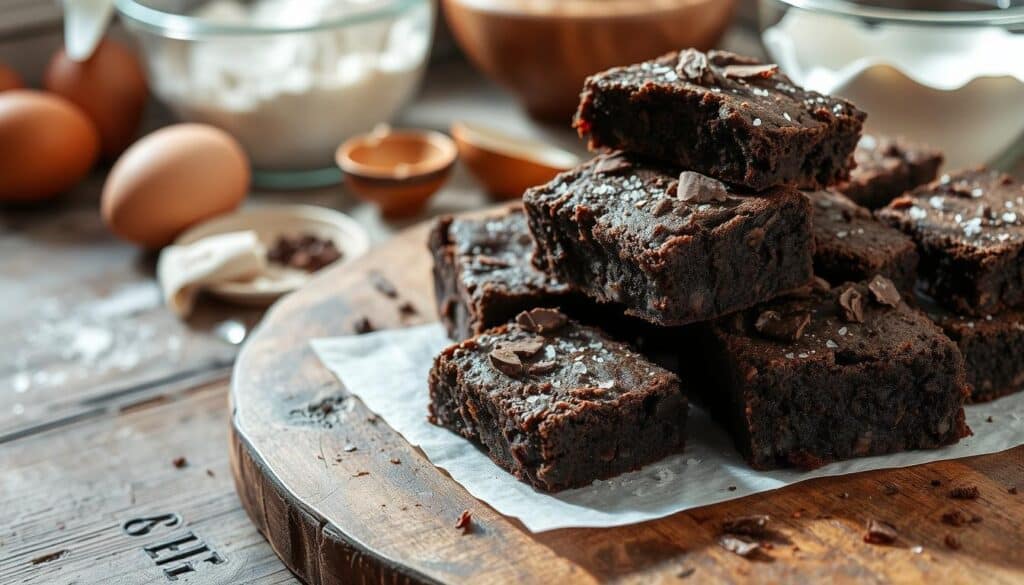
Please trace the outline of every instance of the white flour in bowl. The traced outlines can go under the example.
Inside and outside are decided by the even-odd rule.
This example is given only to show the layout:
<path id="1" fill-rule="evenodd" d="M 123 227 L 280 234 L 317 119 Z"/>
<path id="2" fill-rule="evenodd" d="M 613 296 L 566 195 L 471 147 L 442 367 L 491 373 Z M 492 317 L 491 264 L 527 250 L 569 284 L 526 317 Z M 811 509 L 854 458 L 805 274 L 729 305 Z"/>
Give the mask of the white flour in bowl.
<path id="1" fill-rule="evenodd" d="M 198 41 L 163 39 L 149 51 L 154 90 L 183 119 L 215 125 L 235 136 L 245 147 L 255 168 L 263 170 L 304 170 L 332 166 L 334 150 L 343 140 L 390 120 L 418 85 L 429 48 L 432 24 L 432 4 L 426 2 L 395 16 L 318 31 L 283 34 L 215 37 Z M 236 0 L 216 0 L 203 5 L 194 15 L 215 23 L 275 26 L 303 26 L 336 19 L 373 8 L 380 0 L 265 0 L 244 4 Z"/>

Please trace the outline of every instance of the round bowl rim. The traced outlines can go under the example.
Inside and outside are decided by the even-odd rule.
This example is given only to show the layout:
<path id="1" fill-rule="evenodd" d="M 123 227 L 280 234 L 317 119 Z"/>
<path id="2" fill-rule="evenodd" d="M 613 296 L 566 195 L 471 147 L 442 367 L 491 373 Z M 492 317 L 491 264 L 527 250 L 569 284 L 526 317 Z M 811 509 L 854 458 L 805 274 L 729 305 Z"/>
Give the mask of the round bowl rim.
<path id="1" fill-rule="evenodd" d="M 183 40 L 197 40 L 205 38 L 221 36 L 251 36 L 323 31 L 369 22 L 400 14 L 419 5 L 429 6 L 429 0 L 383 0 L 381 5 L 346 16 L 309 24 L 282 26 L 214 23 L 198 17 L 168 12 L 140 4 L 137 0 L 113 0 L 118 12 L 129 27 L 146 30 L 159 36 Z"/>
<path id="2" fill-rule="evenodd" d="M 384 133 L 374 131 L 354 136 L 341 144 L 336 150 L 335 159 L 338 166 L 345 174 L 364 178 L 409 181 L 432 175 L 450 168 L 458 158 L 458 148 L 453 139 L 442 132 L 426 129 L 389 129 Z M 356 147 L 370 140 L 385 140 L 390 137 L 398 137 L 415 138 L 428 142 L 441 150 L 443 156 L 437 157 L 437 163 L 420 167 L 413 173 L 399 177 L 393 172 L 366 165 L 351 158 L 350 153 Z"/>
<path id="3" fill-rule="evenodd" d="M 915 25 L 973 26 L 1005 26 L 1019 24 L 1024 24 L 1024 6 L 970 11 L 944 11 L 914 10 L 860 5 L 848 0 L 768 0 L 771 2 L 799 9 L 838 16 L 869 19 L 873 21 Z"/>
<path id="4" fill-rule="evenodd" d="M 510 16 L 583 19 L 615 19 L 641 16 L 649 19 L 652 14 L 689 9 L 697 9 L 714 2 L 728 2 L 735 5 L 736 0 L 664 0 L 654 6 L 632 0 L 606 0 L 596 3 L 592 0 L 552 0 L 552 5 L 533 5 L 525 6 L 506 0 L 440 0 L 443 4 L 452 5 L 481 12 Z M 601 9 L 596 11 L 590 7 L 599 5 Z M 557 5 L 557 9 L 552 8 Z"/>

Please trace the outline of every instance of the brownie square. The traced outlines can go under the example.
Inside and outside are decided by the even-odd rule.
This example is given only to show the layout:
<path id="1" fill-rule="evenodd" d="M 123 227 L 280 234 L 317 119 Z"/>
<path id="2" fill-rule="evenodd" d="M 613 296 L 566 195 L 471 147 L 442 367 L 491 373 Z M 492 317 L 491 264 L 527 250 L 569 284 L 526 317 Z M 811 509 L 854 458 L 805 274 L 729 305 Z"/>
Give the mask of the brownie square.
<path id="1" fill-rule="evenodd" d="M 503 209 L 486 215 L 461 217 L 443 216 L 436 221 L 429 238 L 429 246 L 434 258 L 433 269 L 436 301 L 440 318 L 451 338 L 457 340 L 467 339 L 491 327 L 507 322 L 523 310 L 543 306 L 553 307 L 569 301 L 573 295 L 568 286 L 536 269 L 531 263 L 534 247 L 522 208 L 517 206 Z"/>
<path id="2" fill-rule="evenodd" d="M 1024 311 L 1011 311 L 980 317 L 957 315 L 943 309 L 921 298 L 921 305 L 929 315 L 959 347 L 964 357 L 967 380 L 972 388 L 970 402 L 986 402 L 1021 390 L 1024 386 L 1024 334 Z"/>
<path id="3" fill-rule="evenodd" d="M 782 467 L 814 468 L 836 460 L 953 444 L 969 433 L 962 406 L 969 393 L 959 349 L 927 316 L 901 301 L 893 283 L 879 277 L 869 285 L 849 283 L 829 290 L 824 284 L 805 295 L 785 298 L 701 326 L 698 356 L 702 367 L 713 373 L 708 384 L 695 385 L 702 401 L 729 427 L 736 445 L 755 469 Z"/>
<path id="4" fill-rule="evenodd" d="M 430 420 L 479 444 L 497 464 L 540 490 L 555 491 L 582 486 L 635 469 L 683 450 L 688 403 L 676 375 L 650 362 L 623 344 L 612 340 L 598 330 L 569 320 L 560 312 L 549 309 L 536 309 L 519 314 L 515 321 L 448 348 L 437 357 L 429 376 Z"/>
<path id="5" fill-rule="evenodd" d="M 870 279 L 878 273 L 894 281 L 901 290 L 912 291 L 915 283 L 918 257 L 914 241 L 897 229 L 875 220 L 870 211 L 856 204 L 842 194 L 827 190 L 807 193 L 813 205 L 814 251 L 814 273 L 833 284 Z"/>
<path id="6" fill-rule="evenodd" d="M 528 190 L 524 197 L 529 223 L 537 248 L 536 261 L 557 277 L 597 301 L 624 304 L 626 313 L 659 325 L 679 325 L 706 320 L 765 301 L 809 282 L 812 276 L 811 205 L 799 192 L 789 188 L 776 188 L 759 197 L 730 192 L 719 182 L 691 172 L 680 173 L 636 162 L 620 154 L 601 156 L 557 177 L 547 185 Z"/>
<path id="7" fill-rule="evenodd" d="M 959 314 L 985 316 L 1024 304 L 1024 187 L 1006 174 L 982 169 L 975 169 L 944 176 L 939 180 L 899 197 L 877 212 L 879 217 L 909 234 L 917 244 L 920 256 L 920 276 L 929 294 L 947 308 Z"/>
<path id="8" fill-rule="evenodd" d="M 924 146 L 893 138 L 864 135 L 854 153 L 855 167 L 851 170 L 849 181 L 836 189 L 858 204 L 873 210 L 888 204 L 891 200 L 909 190 L 934 180 L 945 157 L 940 151 Z"/>
<path id="9" fill-rule="evenodd" d="M 774 65 L 763 65 L 753 59 L 722 51 L 701 52 L 690 49 L 640 64 L 615 68 L 593 76 L 586 81 L 574 123 L 581 137 L 588 137 L 591 149 L 612 148 L 702 173 L 733 184 L 759 190 L 783 184 L 797 184 L 807 188 L 821 188 L 846 179 L 866 115 L 847 101 L 799 88 Z"/>

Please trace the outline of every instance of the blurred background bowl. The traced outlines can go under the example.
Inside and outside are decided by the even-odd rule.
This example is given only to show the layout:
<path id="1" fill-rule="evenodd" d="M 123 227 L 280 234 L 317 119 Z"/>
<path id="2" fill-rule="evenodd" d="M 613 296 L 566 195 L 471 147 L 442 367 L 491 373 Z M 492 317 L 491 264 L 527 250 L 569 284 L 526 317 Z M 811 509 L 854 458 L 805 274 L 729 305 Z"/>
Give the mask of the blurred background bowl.
<path id="1" fill-rule="evenodd" d="M 459 45 L 474 63 L 493 80 L 513 91 L 533 116 L 542 120 L 563 123 L 569 120 L 576 107 L 581 87 L 587 76 L 612 67 L 643 61 L 673 50 L 690 46 L 705 50 L 716 44 L 729 24 L 735 7 L 735 0 L 442 0 L 447 21 Z"/>
<path id="2" fill-rule="evenodd" d="M 153 92 L 182 120 L 210 124 L 226 131 L 240 141 L 252 163 L 255 185 L 273 188 L 297 188 L 336 183 L 342 178 L 332 159 L 338 144 L 391 120 L 412 96 L 420 82 L 432 40 L 435 10 L 433 0 L 355 0 L 320 6 L 315 10 L 296 10 L 279 3 L 248 3 L 238 0 L 114 0 L 123 20 L 142 48 Z"/>

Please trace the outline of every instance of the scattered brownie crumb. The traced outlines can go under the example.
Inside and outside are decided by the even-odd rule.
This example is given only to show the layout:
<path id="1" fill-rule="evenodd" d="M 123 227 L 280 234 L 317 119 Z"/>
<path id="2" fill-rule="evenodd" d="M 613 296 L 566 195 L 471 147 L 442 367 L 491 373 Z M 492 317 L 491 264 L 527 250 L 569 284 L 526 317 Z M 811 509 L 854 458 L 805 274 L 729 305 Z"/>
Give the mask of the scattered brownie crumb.
<path id="1" fill-rule="evenodd" d="M 210 469 L 206 469 L 205 471 L 208 477 L 215 477 L 215 475 L 214 471 Z"/>
<path id="2" fill-rule="evenodd" d="M 368 318 L 364 316 L 361 316 L 354 322 L 353 327 L 354 331 L 358 334 L 364 334 L 372 332 L 376 329 Z"/>
<path id="3" fill-rule="evenodd" d="M 944 539 L 944 543 L 946 547 L 952 550 L 959 550 L 962 546 L 959 538 L 951 534 L 947 534 Z"/>
<path id="4" fill-rule="evenodd" d="M 400 314 L 405 317 L 410 317 L 418 315 L 418 311 L 412 303 L 408 301 L 403 301 L 398 307 Z"/>
<path id="5" fill-rule="evenodd" d="M 185 468 L 188 464 L 187 460 L 184 456 L 179 456 L 172 459 L 172 464 L 175 468 L 180 469 Z"/>
<path id="6" fill-rule="evenodd" d="M 883 494 L 891 496 L 900 493 L 900 490 L 898 486 L 890 482 L 886 482 L 883 486 Z"/>
<path id="7" fill-rule="evenodd" d="M 274 245 L 268 250 L 267 259 L 271 262 L 309 272 L 314 272 L 342 258 L 342 254 L 331 239 L 321 238 L 313 234 L 306 233 L 294 236 L 285 235 L 279 236 Z"/>
<path id="8" fill-rule="evenodd" d="M 737 487 L 732 485 L 731 485 L 727 487 L 727 490 L 731 492 L 737 490 Z M 1012 488 L 1010 489 L 1014 489 L 1016 488 Z"/>
<path id="9" fill-rule="evenodd" d="M 680 570 L 676 575 L 677 578 L 682 579 L 686 579 L 693 575 L 696 571 L 695 567 L 687 567 Z"/>
<path id="10" fill-rule="evenodd" d="M 986 419 L 986 422 L 991 423 L 993 422 L 993 418 L 992 416 L 988 416 Z"/>
<path id="11" fill-rule="evenodd" d="M 1016 486 L 1012 486 L 1007 489 L 1009 494 L 1013 495 L 1017 495 L 1019 492 L 1017 487 Z"/>
<path id="12" fill-rule="evenodd" d="M 958 527 L 964 525 L 968 520 L 964 514 L 959 510 L 952 510 L 944 513 L 941 518 L 943 523 L 951 526 Z"/>
<path id="13" fill-rule="evenodd" d="M 890 524 L 872 519 L 867 522 L 867 530 L 863 537 L 864 542 L 872 544 L 892 544 L 897 539 L 898 534 L 895 528 Z"/>
<path id="14" fill-rule="evenodd" d="M 969 500 L 974 500 L 978 498 L 980 494 L 980 489 L 976 486 L 957 486 L 950 491 L 949 496 L 954 499 Z"/>
<path id="15" fill-rule="evenodd" d="M 393 283 L 382 274 L 376 271 L 371 271 L 368 275 L 370 282 L 375 289 L 382 294 L 390 298 L 395 298 L 398 296 L 398 292 Z"/>
<path id="16" fill-rule="evenodd" d="M 455 523 L 454 528 L 463 530 L 463 534 L 469 534 L 472 530 L 472 515 L 471 511 L 467 509 L 462 512 Z"/>
<path id="17" fill-rule="evenodd" d="M 32 565 L 37 565 L 47 563 L 61 558 L 68 554 L 68 550 L 64 549 L 55 552 L 49 553 L 35 557 L 30 561 Z"/>
<path id="18" fill-rule="evenodd" d="M 370 472 L 366 471 L 359 471 L 351 475 L 355 478 L 365 476 L 370 474 Z"/>
<path id="19" fill-rule="evenodd" d="M 722 535 L 719 540 L 719 544 L 726 550 L 734 553 L 744 558 L 748 558 L 762 548 L 760 544 L 756 542 L 749 542 L 730 535 Z"/>
<path id="20" fill-rule="evenodd" d="M 934 487 L 938 487 L 941 486 L 941 481 L 937 479 L 933 479 L 932 481 L 931 479 L 930 485 Z"/>
<path id="21" fill-rule="evenodd" d="M 397 465 L 401 463 L 400 459 L 393 457 L 389 460 L 391 464 Z"/>
<path id="22" fill-rule="evenodd" d="M 343 447 L 344 452 L 353 452 L 357 450 L 358 449 L 355 445 L 351 444 L 348 444 Z"/>
<path id="23" fill-rule="evenodd" d="M 738 534 L 758 537 L 765 535 L 768 531 L 768 526 L 771 520 L 770 516 L 766 514 L 756 514 L 733 518 L 724 522 L 722 528 L 723 532 L 731 534 Z"/>
<path id="24" fill-rule="evenodd" d="M 334 411 L 334 404 L 329 401 L 324 401 L 319 404 L 319 408 L 322 414 L 327 415 Z"/>

